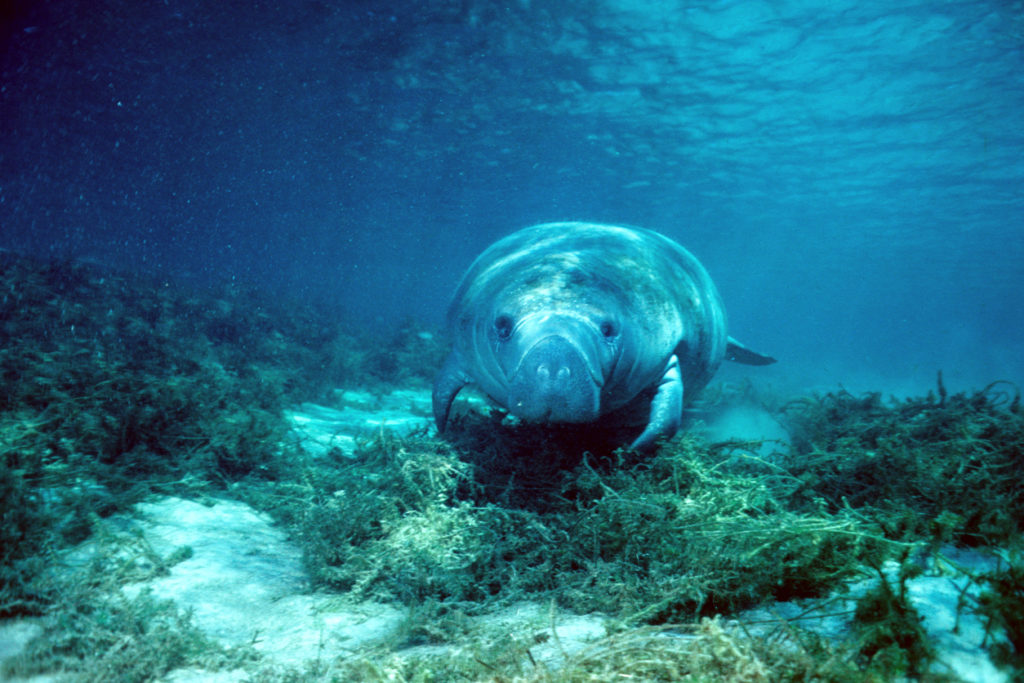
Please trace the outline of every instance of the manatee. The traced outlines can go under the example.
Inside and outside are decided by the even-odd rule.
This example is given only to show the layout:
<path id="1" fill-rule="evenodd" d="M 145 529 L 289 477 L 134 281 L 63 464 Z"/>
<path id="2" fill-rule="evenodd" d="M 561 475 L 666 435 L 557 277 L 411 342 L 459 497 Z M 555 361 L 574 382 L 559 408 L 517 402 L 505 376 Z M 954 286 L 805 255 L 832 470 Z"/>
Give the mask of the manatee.
<path id="1" fill-rule="evenodd" d="M 505 410 L 525 421 L 537 423 L 596 423 L 639 412 L 643 429 L 629 446 L 640 451 L 652 448 L 659 439 L 672 437 L 680 428 L 684 407 L 708 382 L 724 359 L 759 366 L 776 360 L 750 350 L 727 336 L 725 311 L 718 290 L 699 261 L 676 242 L 651 230 L 581 222 L 558 222 L 524 228 L 492 244 L 472 263 L 454 294 L 446 320 L 454 345 L 433 386 L 433 410 L 438 430 L 443 434 L 454 398 L 465 385 L 473 383 Z"/>

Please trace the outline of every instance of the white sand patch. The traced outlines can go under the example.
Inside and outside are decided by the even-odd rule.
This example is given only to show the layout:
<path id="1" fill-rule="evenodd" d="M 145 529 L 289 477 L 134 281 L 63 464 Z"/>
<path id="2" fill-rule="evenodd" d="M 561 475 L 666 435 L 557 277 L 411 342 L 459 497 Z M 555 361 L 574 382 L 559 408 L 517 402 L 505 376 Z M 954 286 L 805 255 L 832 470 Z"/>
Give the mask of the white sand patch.
<path id="1" fill-rule="evenodd" d="M 285 415 L 293 423 L 292 438 L 314 457 L 323 455 L 333 449 L 345 456 L 353 457 L 359 439 L 370 439 L 386 431 L 399 436 L 405 436 L 422 429 L 436 435 L 433 421 L 431 392 L 427 389 L 399 389 L 382 395 L 362 390 L 336 390 L 334 398 L 336 408 L 305 402 Z M 453 415 L 470 407 L 485 412 L 489 406 L 489 400 L 471 387 L 461 392 L 453 411 Z"/>
<path id="2" fill-rule="evenodd" d="M 137 506 L 146 519 L 139 525 L 148 543 L 163 556 L 187 544 L 192 550 L 192 557 L 173 566 L 169 575 L 126 587 L 129 593 L 148 586 L 155 597 L 174 600 L 179 606 L 192 610 L 198 627 L 225 645 L 253 644 L 256 650 L 283 663 L 297 665 L 320 656 L 334 654 L 386 640 L 400 626 L 404 614 L 394 607 L 372 604 L 342 608 L 331 607 L 331 597 L 310 593 L 307 579 L 301 564 L 301 553 L 267 517 L 236 501 L 222 500 L 211 507 L 174 497 Z"/>
<path id="3" fill-rule="evenodd" d="M 424 390 L 400 390 L 381 395 L 359 390 L 337 391 L 335 399 L 340 408 L 333 408 L 306 402 L 285 415 L 294 425 L 292 435 L 305 450 L 315 456 L 324 454 L 333 449 L 348 457 L 353 456 L 359 438 L 371 438 L 385 430 L 403 436 L 415 431 L 432 428 L 430 391 Z"/>
<path id="4" fill-rule="evenodd" d="M 259 666 L 281 665 L 300 668 L 308 661 L 351 655 L 401 636 L 407 613 L 400 607 L 375 603 L 348 604 L 330 595 L 311 593 L 301 565 L 301 553 L 267 517 L 236 501 L 221 500 L 211 507 L 175 497 L 137 506 L 145 519 L 137 525 L 154 550 L 166 556 L 186 544 L 192 549 L 193 556 L 173 566 L 169 575 L 124 588 L 129 594 L 148 587 L 157 598 L 170 599 L 183 608 L 192 609 L 197 626 L 226 646 L 251 644 L 268 659 Z M 602 618 L 564 614 L 536 604 L 524 603 L 490 615 L 468 619 L 476 633 L 519 633 L 527 629 L 551 635 L 530 652 L 538 661 L 555 662 L 605 634 Z M 191 669 L 174 672 L 167 680 L 177 682 L 243 680 L 244 672 L 212 673 Z M 408 654 L 443 653 L 451 650 L 447 646 L 409 648 Z"/>
<path id="5" fill-rule="evenodd" d="M 790 442 L 789 434 L 771 413 L 761 408 L 750 405 L 734 405 L 726 407 L 713 415 L 699 432 L 711 442 L 732 441 L 759 441 L 770 442 L 775 449 L 787 447 Z"/>

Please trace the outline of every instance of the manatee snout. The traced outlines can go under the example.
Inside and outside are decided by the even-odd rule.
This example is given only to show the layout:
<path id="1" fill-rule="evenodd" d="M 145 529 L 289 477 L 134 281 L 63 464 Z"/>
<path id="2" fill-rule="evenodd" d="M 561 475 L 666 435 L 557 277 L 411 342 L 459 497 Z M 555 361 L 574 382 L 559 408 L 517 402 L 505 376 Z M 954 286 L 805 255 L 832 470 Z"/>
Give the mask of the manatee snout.
<path id="1" fill-rule="evenodd" d="M 600 407 L 600 384 L 594 379 L 590 364 L 583 351 L 563 336 L 549 336 L 537 342 L 527 351 L 510 379 L 508 407 L 513 414 L 522 419 L 533 422 L 589 422 L 598 418 Z"/>

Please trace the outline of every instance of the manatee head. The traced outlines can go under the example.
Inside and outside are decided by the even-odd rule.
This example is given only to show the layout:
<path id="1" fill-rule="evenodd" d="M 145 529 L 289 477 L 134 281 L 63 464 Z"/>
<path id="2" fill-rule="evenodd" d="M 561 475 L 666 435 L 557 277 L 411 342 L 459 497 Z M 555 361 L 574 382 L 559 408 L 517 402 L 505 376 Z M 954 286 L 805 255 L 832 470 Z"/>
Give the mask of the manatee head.
<path id="1" fill-rule="evenodd" d="M 514 415 L 532 422 L 591 422 L 599 416 L 601 408 L 601 392 L 606 371 L 615 355 L 617 345 L 612 322 L 570 312 L 536 312 L 517 317 L 503 312 L 494 319 L 493 328 L 495 364 L 501 369 L 501 377 L 507 397 L 506 406 Z"/>
<path id="2" fill-rule="evenodd" d="M 621 360 L 628 336 L 614 292 L 601 287 L 577 264 L 542 262 L 534 264 L 513 281 L 507 279 L 484 296 L 473 298 L 460 322 L 465 334 L 458 335 L 466 347 L 460 351 L 480 388 L 516 416 L 527 421 L 549 423 L 584 423 L 594 421 L 609 408 L 605 399 L 606 383 Z"/>

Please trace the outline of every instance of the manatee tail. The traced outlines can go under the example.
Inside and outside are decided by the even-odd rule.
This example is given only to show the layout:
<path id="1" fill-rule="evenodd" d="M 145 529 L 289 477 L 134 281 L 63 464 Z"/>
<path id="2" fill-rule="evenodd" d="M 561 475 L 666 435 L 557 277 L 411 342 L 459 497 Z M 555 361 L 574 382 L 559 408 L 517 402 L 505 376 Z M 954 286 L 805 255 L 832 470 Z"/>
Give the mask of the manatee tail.
<path id="1" fill-rule="evenodd" d="M 758 353 L 746 347 L 731 337 L 729 337 L 725 356 L 725 359 L 731 361 L 749 365 L 768 365 L 777 362 L 775 358 Z"/>

